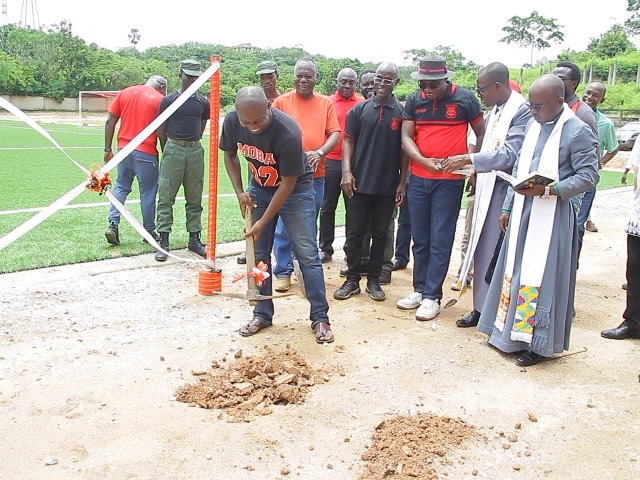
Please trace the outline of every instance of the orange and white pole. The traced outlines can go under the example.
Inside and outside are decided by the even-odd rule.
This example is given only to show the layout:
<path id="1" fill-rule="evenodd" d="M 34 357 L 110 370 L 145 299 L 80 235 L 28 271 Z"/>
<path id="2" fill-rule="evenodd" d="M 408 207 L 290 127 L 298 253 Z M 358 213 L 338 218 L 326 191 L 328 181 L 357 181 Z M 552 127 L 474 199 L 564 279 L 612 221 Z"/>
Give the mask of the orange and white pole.
<path id="1" fill-rule="evenodd" d="M 217 204 L 218 182 L 220 103 L 220 67 L 211 78 L 210 85 L 210 144 L 208 222 L 207 245 L 207 263 L 203 270 L 199 272 L 199 278 L 198 289 L 200 294 L 211 295 L 213 291 L 221 291 L 222 285 L 222 271 L 215 266 L 217 222 Z M 211 62 L 220 62 L 220 56 L 211 56 Z"/>

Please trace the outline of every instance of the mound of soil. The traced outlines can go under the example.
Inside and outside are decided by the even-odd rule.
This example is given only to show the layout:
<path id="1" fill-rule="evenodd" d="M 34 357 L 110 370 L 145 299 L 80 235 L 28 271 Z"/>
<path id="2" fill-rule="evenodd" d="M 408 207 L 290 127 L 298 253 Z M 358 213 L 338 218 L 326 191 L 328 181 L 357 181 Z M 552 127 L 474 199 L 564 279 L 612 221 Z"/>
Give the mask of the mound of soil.
<path id="1" fill-rule="evenodd" d="M 362 456 L 362 460 L 367 462 L 364 473 L 359 479 L 407 479 L 416 478 L 434 480 L 438 480 L 437 466 L 447 463 L 446 454 L 462 443 L 478 435 L 474 427 L 462 420 L 425 413 L 412 416 L 397 416 L 383 421 L 376 426 L 372 439 L 372 444 Z"/>
<path id="2" fill-rule="evenodd" d="M 199 380 L 194 384 L 188 384 L 178 389 L 175 394 L 177 400 L 191 405 L 209 409 L 222 409 L 220 417 L 232 422 L 252 421 L 255 417 L 272 413 L 272 404 L 297 404 L 303 402 L 311 386 L 329 381 L 329 374 L 312 368 L 305 359 L 288 345 L 284 351 L 278 352 L 265 346 L 266 352 L 261 355 L 242 357 L 242 350 L 236 351 L 234 361 L 224 367 L 214 359 L 211 370 L 191 373 Z"/>

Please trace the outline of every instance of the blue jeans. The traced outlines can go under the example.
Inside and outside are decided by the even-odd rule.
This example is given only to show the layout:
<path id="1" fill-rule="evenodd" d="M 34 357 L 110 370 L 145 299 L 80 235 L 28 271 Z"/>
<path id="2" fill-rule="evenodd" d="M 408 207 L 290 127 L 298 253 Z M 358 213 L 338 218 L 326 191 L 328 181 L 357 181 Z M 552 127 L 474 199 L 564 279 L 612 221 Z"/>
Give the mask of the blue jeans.
<path id="1" fill-rule="evenodd" d="M 442 288 L 448 269 L 455 234 L 457 219 L 459 213 L 465 180 L 439 180 L 422 178 L 411 174 L 408 197 L 411 223 L 411 235 L 413 239 L 414 266 L 413 281 L 414 291 L 422 294 L 423 299 L 440 300 L 442 296 Z"/>
<path id="2" fill-rule="evenodd" d="M 585 192 L 585 193 L 581 203 L 579 213 L 577 218 L 578 230 L 578 258 L 579 258 L 582 246 L 585 229 L 585 224 L 589 216 L 590 211 L 593 203 L 596 191 L 595 187 Z"/>
<path id="3" fill-rule="evenodd" d="M 276 226 L 274 242 L 273 247 L 276 260 L 274 271 L 275 276 L 279 278 L 289 277 L 293 274 L 292 253 L 292 244 L 289 233 L 280 219 Z M 314 202 L 314 210 L 315 214 L 314 218 L 317 220 L 324 195 L 325 177 L 314 178 L 313 184 L 315 193 Z"/>
<path id="4" fill-rule="evenodd" d="M 133 180 L 137 176 L 139 185 L 143 226 L 147 231 L 151 232 L 155 231 L 156 196 L 158 189 L 158 157 L 136 150 L 135 150 L 118 165 L 118 173 L 116 182 L 113 190 L 113 194 L 123 205 L 131 190 Z M 119 224 L 120 220 L 120 212 L 111 204 L 108 217 L 110 223 Z"/>
<path id="5" fill-rule="evenodd" d="M 319 322 L 328 322 L 328 306 L 322 265 L 320 261 L 316 241 L 317 223 L 313 208 L 314 202 L 314 191 L 310 189 L 303 192 L 291 194 L 288 198 L 276 217 L 265 227 L 255 244 L 256 263 L 263 261 L 268 265 L 271 273 L 271 252 L 274 241 L 276 222 L 281 221 L 291 234 L 290 238 L 294 253 L 299 262 L 305 285 L 307 297 L 311 305 L 310 312 L 312 327 Z M 263 188 L 251 185 L 247 191 L 257 206 L 252 213 L 253 223 L 261 218 L 274 194 Z M 265 325 L 271 325 L 274 312 L 273 300 L 261 300 L 255 308 L 253 313 L 254 317 L 258 317 Z M 259 288 L 260 293 L 264 295 L 272 295 L 272 275 Z"/>
<path id="6" fill-rule="evenodd" d="M 406 266 L 409 262 L 409 257 L 411 241 L 411 225 L 408 201 L 406 198 L 405 201 L 400 205 L 399 210 L 400 210 L 396 238 L 395 259 L 402 264 Z"/>

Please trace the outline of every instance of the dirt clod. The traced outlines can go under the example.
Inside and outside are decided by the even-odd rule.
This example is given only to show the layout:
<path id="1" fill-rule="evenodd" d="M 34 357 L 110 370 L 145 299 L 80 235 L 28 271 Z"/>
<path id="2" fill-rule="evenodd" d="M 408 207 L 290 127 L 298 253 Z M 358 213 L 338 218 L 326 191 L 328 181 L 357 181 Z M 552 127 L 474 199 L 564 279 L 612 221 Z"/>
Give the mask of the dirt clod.
<path id="1" fill-rule="evenodd" d="M 284 475 L 288 475 L 290 473 L 290 469 L 285 467 L 281 469 L 281 474 Z"/>
<path id="2" fill-rule="evenodd" d="M 536 422 L 538 421 L 537 417 L 533 414 L 532 413 L 528 413 L 528 419 L 532 422 Z"/>
<path id="3" fill-rule="evenodd" d="M 463 420 L 423 413 L 413 416 L 398 416 L 387 419 L 375 426 L 372 445 L 361 457 L 366 462 L 365 471 L 359 478 L 363 480 L 384 479 L 391 477 L 398 479 L 418 478 L 430 480 L 438 479 L 438 467 L 447 463 L 445 456 L 463 442 L 476 436 L 475 427 L 469 425 Z"/>
<path id="4" fill-rule="evenodd" d="M 274 403 L 295 404 L 303 402 L 310 386 L 315 385 L 317 379 L 330 380 L 325 372 L 315 370 L 307 364 L 306 360 L 290 347 L 278 352 L 268 348 L 262 355 L 243 357 L 240 349 L 235 354 L 236 360 L 222 367 L 214 360 L 211 370 L 191 373 L 199 378 L 197 383 L 184 385 L 177 390 L 175 394 L 178 401 L 209 409 L 213 408 L 222 409 L 230 422 L 241 422 L 252 421 L 255 417 L 272 413 Z"/>

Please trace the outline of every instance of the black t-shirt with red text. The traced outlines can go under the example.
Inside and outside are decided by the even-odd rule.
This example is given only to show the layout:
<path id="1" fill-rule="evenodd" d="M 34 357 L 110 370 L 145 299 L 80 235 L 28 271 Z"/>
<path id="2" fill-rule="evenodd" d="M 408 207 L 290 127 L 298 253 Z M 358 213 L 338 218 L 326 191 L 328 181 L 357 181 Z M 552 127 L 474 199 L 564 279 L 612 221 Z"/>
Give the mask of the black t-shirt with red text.
<path id="1" fill-rule="evenodd" d="M 302 147 L 302 132 L 294 119 L 279 110 L 271 108 L 272 118 L 270 125 L 260 133 L 254 134 L 240 124 L 236 111 L 232 110 L 225 117 L 219 146 L 221 150 L 228 152 L 240 152 L 248 160 L 252 174 L 251 183 L 256 186 L 274 190 L 281 184 L 281 176 L 293 176 L 298 177 L 293 193 L 301 192 L 313 187 L 313 170 Z"/>

